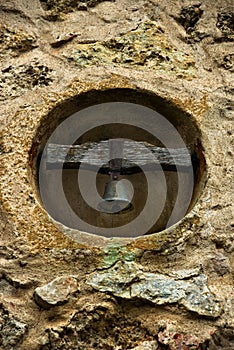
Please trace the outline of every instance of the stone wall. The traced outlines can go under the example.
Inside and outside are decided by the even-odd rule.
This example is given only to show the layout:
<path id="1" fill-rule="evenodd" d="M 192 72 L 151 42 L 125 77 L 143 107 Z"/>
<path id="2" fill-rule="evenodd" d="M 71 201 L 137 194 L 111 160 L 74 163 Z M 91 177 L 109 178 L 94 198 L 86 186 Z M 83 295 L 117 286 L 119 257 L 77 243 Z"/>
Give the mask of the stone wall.
<path id="1" fill-rule="evenodd" d="M 69 349 L 141 350 L 234 349 L 233 240 L 234 219 L 233 214 L 233 136 L 234 8 L 232 0 L 206 0 L 202 2 L 182 0 L 115 0 L 111 1 L 93 0 L 0 0 L 0 52 L 1 64 L 0 87 L 1 120 L 0 169 L 1 206 L 0 267 L 0 350 Z M 55 223 L 48 215 L 41 204 L 36 183 L 36 156 L 40 150 L 40 143 L 49 125 L 46 117 L 54 110 L 54 118 L 61 110 L 69 116 L 69 107 L 61 107 L 65 101 L 76 101 L 77 96 L 97 90 L 104 91 L 117 88 L 148 92 L 158 96 L 194 119 L 201 133 L 200 140 L 206 162 L 205 175 L 196 204 L 181 222 L 164 231 L 135 239 L 106 239 L 71 230 Z"/>

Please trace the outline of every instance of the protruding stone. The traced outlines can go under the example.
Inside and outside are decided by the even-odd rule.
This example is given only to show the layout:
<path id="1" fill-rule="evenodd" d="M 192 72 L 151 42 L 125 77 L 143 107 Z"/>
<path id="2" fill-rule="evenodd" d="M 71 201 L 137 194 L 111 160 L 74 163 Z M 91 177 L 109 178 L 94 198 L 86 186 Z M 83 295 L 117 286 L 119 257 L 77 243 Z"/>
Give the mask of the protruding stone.
<path id="1" fill-rule="evenodd" d="M 195 335 L 188 334 L 184 334 L 180 332 L 178 332 L 173 326 L 172 328 L 170 324 L 168 324 L 165 330 L 159 332 L 158 336 L 158 340 L 160 344 L 166 345 L 168 346 L 170 350 L 174 350 L 181 349 L 181 350 L 198 349 L 200 341 L 199 340 Z"/>
<path id="2" fill-rule="evenodd" d="M 225 255 L 220 252 L 217 252 L 214 257 L 211 258 L 211 260 L 213 267 L 214 271 L 219 275 L 222 276 L 227 273 L 230 272 L 230 263 L 229 259 Z"/>
<path id="3" fill-rule="evenodd" d="M 79 290 L 77 278 L 74 276 L 62 276 L 57 278 L 45 285 L 41 287 L 36 288 L 34 294 L 35 300 L 39 306 L 44 307 L 42 308 L 47 308 L 61 304 L 67 301 L 68 301 L 70 295 L 74 293 Z"/>
<path id="4" fill-rule="evenodd" d="M 79 68 L 96 65 L 98 61 L 106 65 L 121 67 L 135 67 L 136 70 L 140 70 L 146 68 L 157 71 L 166 70 L 168 74 L 189 78 L 196 76 L 196 70 L 194 62 L 194 57 L 190 54 L 185 54 L 184 52 L 180 51 L 169 42 L 164 30 L 157 22 L 148 20 L 141 23 L 136 29 L 106 41 L 99 41 L 89 44 L 80 44 L 76 45 L 76 51 L 72 53 L 70 58 L 74 60 Z M 135 45 L 136 41 L 139 45 Z"/>
<path id="5" fill-rule="evenodd" d="M 183 280 L 174 279 L 162 274 L 149 273 L 143 272 L 139 266 L 133 262 L 117 262 L 115 265 L 107 270 L 100 271 L 92 274 L 87 283 L 91 285 L 94 288 L 104 292 L 110 292 L 115 295 L 127 299 L 136 298 L 149 301 L 158 305 L 162 305 L 174 303 L 182 304 L 189 310 L 205 316 L 216 317 L 220 316 L 221 310 L 219 304 L 215 301 L 214 297 L 211 293 L 206 285 L 207 279 L 205 275 L 203 274 Z"/>

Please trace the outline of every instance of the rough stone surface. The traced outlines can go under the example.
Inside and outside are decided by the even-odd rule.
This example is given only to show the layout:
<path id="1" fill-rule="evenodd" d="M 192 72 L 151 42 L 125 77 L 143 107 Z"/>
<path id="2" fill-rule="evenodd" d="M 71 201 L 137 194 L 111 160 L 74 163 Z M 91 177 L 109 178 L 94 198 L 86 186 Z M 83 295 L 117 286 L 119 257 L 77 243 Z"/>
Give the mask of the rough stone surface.
<path id="1" fill-rule="evenodd" d="M 131 349 L 132 350 L 157 350 L 158 348 L 157 342 L 155 341 L 143 341 L 145 342 L 141 342 L 143 343 Z"/>
<path id="2" fill-rule="evenodd" d="M 64 15 L 70 12 L 72 12 L 76 10 L 88 10 L 88 8 L 93 7 L 105 0 L 77 0 L 79 1 L 70 0 L 66 1 L 62 0 L 57 1 L 55 0 L 40 0 L 42 6 L 45 10 L 47 12 L 47 11 L 50 13 L 47 13 L 46 17 L 49 20 L 55 21 L 56 20 L 62 20 L 65 18 Z M 116 1 L 114 0 L 106 0 L 107 1 Z"/>
<path id="3" fill-rule="evenodd" d="M 34 294 L 36 302 L 41 306 L 45 308 L 63 303 L 67 301 L 70 295 L 78 291 L 78 283 L 77 278 L 76 278 L 72 276 L 62 276 L 57 278 L 45 285 L 40 287 L 35 288 L 35 294 Z"/>
<path id="4" fill-rule="evenodd" d="M 232 0 L 205 0 L 201 2 L 193 0 L 123 0 L 107 1 L 1 0 L 0 5 L 0 57 L 1 61 L 0 92 L 1 119 L 0 134 L 0 348 L 4 350 L 125 350 L 129 349 L 186 350 L 234 350 L 234 308 L 233 277 L 234 255 L 233 162 L 234 132 L 233 128 L 234 106 L 233 92 L 234 54 L 233 46 L 234 36 L 234 9 Z M 36 156 L 45 133 L 49 133 L 58 115 L 68 115 L 79 106 L 78 96 L 98 90 L 102 92 L 116 88 L 145 91 L 182 110 L 186 118 L 193 118 L 201 132 L 200 145 L 206 161 L 206 176 L 193 210 L 178 224 L 165 231 L 135 239 L 106 239 L 66 228 L 53 222 L 42 207 L 36 181 Z M 33 297 L 35 290 L 44 293 L 46 309 Z M 70 288 L 62 284 L 65 280 L 71 282 Z M 79 281 L 79 294 L 76 288 L 76 277 Z M 69 99 L 68 106 L 62 103 Z"/>
<path id="5" fill-rule="evenodd" d="M 130 67 L 134 66 L 138 69 L 162 70 L 163 71 L 181 78 L 182 77 L 189 79 L 196 76 L 195 62 L 193 56 L 180 51 L 169 42 L 164 29 L 157 24 L 159 23 L 152 21 L 145 21 L 137 26 L 137 28 L 127 33 L 104 42 L 97 42 L 89 44 L 78 44 L 73 58 L 78 66 L 79 67 L 83 67 L 96 65 L 100 62 L 108 65 Z"/>
<path id="6" fill-rule="evenodd" d="M 0 343 L 1 349 L 10 350 L 16 349 L 16 345 L 18 347 L 19 344 L 23 342 L 24 337 L 27 332 L 27 325 L 17 320 L 9 314 L 7 310 L 4 309 L 1 304 L 0 309 Z"/>
<path id="7" fill-rule="evenodd" d="M 21 30 L 16 31 L 4 25 L 0 25 L 0 41 L 1 45 L 0 52 L 0 56 L 3 56 L 7 54 L 13 56 L 18 56 L 23 53 L 31 50 L 37 46 L 36 42 L 36 38 L 32 35 L 27 33 L 25 33 Z"/>
<path id="8" fill-rule="evenodd" d="M 172 324 L 168 324 L 165 330 L 159 332 L 158 339 L 160 344 L 167 345 L 172 350 L 182 349 L 183 350 L 194 349 L 198 349 L 199 347 L 199 340 L 196 336 L 187 334 L 181 334 L 177 331 L 173 331 L 173 327 L 174 328 Z"/>
<path id="9" fill-rule="evenodd" d="M 52 83 L 53 79 L 51 76 L 52 69 L 37 62 L 31 62 L 33 63 L 19 65 L 18 67 L 9 66 L 3 69 L 2 70 L 2 75 L 0 79 L 0 88 L 1 86 L 0 100 L 4 100 L 8 97 L 16 97 L 21 95 L 23 91 L 28 90 L 32 90 L 36 87 L 48 86 Z"/>
<path id="10" fill-rule="evenodd" d="M 103 292 L 110 292 L 116 296 L 128 299 L 140 299 L 144 301 L 149 301 L 155 304 L 160 305 L 175 303 L 182 304 L 189 310 L 205 316 L 216 317 L 220 315 L 221 311 L 219 305 L 215 301 L 212 295 L 206 285 L 207 279 L 204 275 L 199 275 L 195 277 L 181 281 L 173 279 L 161 274 L 158 274 L 143 272 L 141 268 L 134 263 L 126 262 L 119 262 L 109 269 L 92 274 L 87 282 L 89 284 L 93 287 Z"/>

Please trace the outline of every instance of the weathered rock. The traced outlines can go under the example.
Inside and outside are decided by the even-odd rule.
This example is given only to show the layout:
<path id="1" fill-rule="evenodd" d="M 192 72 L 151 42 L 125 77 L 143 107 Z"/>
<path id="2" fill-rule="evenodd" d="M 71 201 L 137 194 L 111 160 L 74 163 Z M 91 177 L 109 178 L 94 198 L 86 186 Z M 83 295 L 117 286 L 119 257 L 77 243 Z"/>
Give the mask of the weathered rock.
<path id="1" fill-rule="evenodd" d="M 175 279 L 179 279 L 179 280 L 191 278 L 190 277 L 198 276 L 201 272 L 201 268 L 199 267 L 192 269 L 173 270 L 169 273 L 169 276 L 174 278 Z"/>
<path id="2" fill-rule="evenodd" d="M 11 350 L 18 349 L 23 339 L 23 338 L 27 332 L 27 325 L 24 323 L 17 320 L 9 314 L 9 312 L 3 309 L 0 309 L 0 348 L 4 350 Z"/>
<path id="3" fill-rule="evenodd" d="M 143 342 L 137 346 L 131 349 L 132 350 L 156 350 L 158 349 L 158 345 L 156 341 L 145 341 Z"/>
<path id="4" fill-rule="evenodd" d="M 179 333 L 179 332 L 175 330 L 173 332 L 173 328 L 169 323 L 164 331 L 160 331 L 158 335 L 158 340 L 160 344 L 167 345 L 169 349 L 170 350 L 188 350 L 190 349 L 193 350 L 201 348 L 199 347 L 200 343 L 198 338 L 196 336 L 187 334 Z"/>
<path id="5" fill-rule="evenodd" d="M 227 256 L 226 256 L 220 252 L 217 252 L 212 258 L 211 256 L 210 262 L 213 266 L 214 271 L 219 275 L 221 276 L 229 272 L 230 272 L 231 267 L 230 266 L 230 262 Z"/>
<path id="6" fill-rule="evenodd" d="M 59 19 L 59 20 L 63 19 L 63 15 L 76 10 L 86 10 L 91 7 L 93 7 L 105 0 L 77 0 L 79 1 L 70 0 L 66 1 L 62 0 L 57 1 L 55 0 L 40 0 L 41 3 L 44 9 L 49 12 L 46 17 L 49 21 L 50 20 L 54 21 Z M 116 1 L 114 0 L 106 0 L 109 1 Z"/>
<path id="7" fill-rule="evenodd" d="M 0 101 L 10 96 L 15 97 L 20 96 L 25 90 L 29 90 L 34 89 L 38 87 L 47 86 L 51 84 L 53 80 L 51 75 L 52 69 L 37 62 L 32 62 L 28 64 L 22 64 L 18 66 L 14 67 L 13 66 L 9 66 L 3 69 L 0 80 L 1 93 L 0 91 Z"/>
<path id="8" fill-rule="evenodd" d="M 234 332 L 232 328 L 227 327 L 223 326 L 225 327 L 218 327 L 217 331 L 215 332 L 209 342 L 209 348 L 207 349 L 216 350 L 230 350 L 234 349 Z"/>
<path id="9" fill-rule="evenodd" d="M 183 26 L 187 32 L 191 32 L 194 28 L 196 24 L 199 20 L 202 15 L 203 11 L 201 8 L 201 4 L 199 3 L 200 4 L 191 5 L 183 7 L 181 11 L 180 17 L 180 21 Z"/>
<path id="10" fill-rule="evenodd" d="M 80 44 L 76 45 L 76 52 L 73 58 L 79 67 L 93 66 L 100 62 L 105 65 L 131 67 L 135 66 L 135 69 L 148 69 L 160 71 L 163 70 L 167 70 L 168 74 L 176 75 L 178 77 L 184 77 L 191 79 L 196 76 L 196 71 L 194 63 L 194 58 L 190 55 L 180 51 L 169 42 L 163 28 L 156 22 L 148 20 L 139 25 L 138 28 L 120 36 L 107 41 L 88 44 Z"/>
<path id="11" fill-rule="evenodd" d="M 87 281 L 92 287 L 103 292 L 110 292 L 119 297 L 126 299 L 139 299 L 152 302 L 157 305 L 162 305 L 174 303 L 182 304 L 189 310 L 205 316 L 218 317 L 222 311 L 220 307 L 206 285 L 207 279 L 205 275 L 201 274 L 199 276 L 183 280 L 176 280 L 167 276 L 160 274 L 143 272 L 141 268 L 134 263 L 128 262 L 117 262 L 115 265 L 107 270 L 96 272 L 91 275 Z"/>
<path id="12" fill-rule="evenodd" d="M 37 303 L 39 305 L 44 308 L 48 308 L 52 306 L 58 305 L 68 301 L 70 295 L 78 291 L 79 290 L 77 278 L 73 276 L 62 276 L 57 278 L 45 285 L 41 287 L 36 288 L 35 291 L 34 296 Z"/>
<path id="13" fill-rule="evenodd" d="M 0 57 L 5 55 L 8 54 L 12 56 L 17 56 L 23 53 L 31 50 L 37 47 L 36 40 L 35 36 L 31 34 L 23 32 L 22 30 L 15 30 L 4 25 L 0 25 L 0 42 L 1 46 L 0 51 Z"/>
<path id="14" fill-rule="evenodd" d="M 88 296 L 83 297 L 80 301 L 81 309 L 73 315 L 67 323 L 59 327 L 56 322 L 54 326 L 47 329 L 46 333 L 49 339 L 45 336 L 39 340 L 41 343 L 48 344 L 57 350 L 63 350 L 78 349 L 82 350 L 111 349 L 134 349 L 139 345 L 144 345 L 149 347 L 147 348 L 140 348 L 141 350 L 146 349 L 155 350 L 157 342 L 148 333 L 145 327 L 138 321 L 132 318 L 131 315 L 128 316 L 121 312 L 117 312 L 117 304 L 114 299 L 106 295 L 101 302 L 100 295 L 97 294 L 95 298 Z"/>
<path id="15" fill-rule="evenodd" d="M 233 40 L 234 38 L 234 12 L 233 7 L 225 7 L 227 8 L 223 8 L 218 14 L 217 19 L 217 28 L 219 28 L 226 37 Z"/>

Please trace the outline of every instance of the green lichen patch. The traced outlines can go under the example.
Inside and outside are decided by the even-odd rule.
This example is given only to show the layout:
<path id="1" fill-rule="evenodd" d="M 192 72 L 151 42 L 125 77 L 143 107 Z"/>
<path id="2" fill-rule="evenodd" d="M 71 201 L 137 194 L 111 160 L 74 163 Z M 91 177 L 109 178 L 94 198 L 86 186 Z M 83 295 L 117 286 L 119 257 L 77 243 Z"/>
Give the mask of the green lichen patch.
<path id="1" fill-rule="evenodd" d="M 88 66 L 104 64 L 105 65 L 131 67 L 135 69 L 147 69 L 161 71 L 164 73 L 183 78 L 191 78 L 195 77 L 195 63 L 192 56 L 179 50 L 171 44 L 163 30 L 155 21 L 147 21 L 141 24 L 140 24 L 138 28 L 115 38 L 106 41 L 86 44 L 78 44 L 74 55 L 74 59 L 80 68 Z"/>
<path id="2" fill-rule="evenodd" d="M 1 24 L 0 29 L 0 57 L 6 55 L 4 54 L 9 53 L 13 56 L 17 56 L 22 53 L 25 52 L 29 51 L 36 47 L 37 47 L 36 40 L 36 38 L 32 35 L 19 30 L 16 31 Z"/>
<path id="3" fill-rule="evenodd" d="M 118 243 L 109 242 L 111 243 L 107 244 L 103 250 L 104 254 L 103 263 L 103 267 L 109 267 L 116 263 L 118 261 L 133 261 L 135 260 L 137 255 L 137 251 L 135 250 L 130 250 L 124 245 L 117 242 Z"/>

